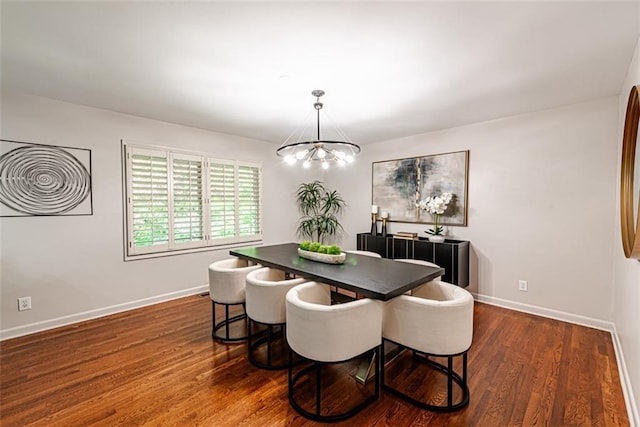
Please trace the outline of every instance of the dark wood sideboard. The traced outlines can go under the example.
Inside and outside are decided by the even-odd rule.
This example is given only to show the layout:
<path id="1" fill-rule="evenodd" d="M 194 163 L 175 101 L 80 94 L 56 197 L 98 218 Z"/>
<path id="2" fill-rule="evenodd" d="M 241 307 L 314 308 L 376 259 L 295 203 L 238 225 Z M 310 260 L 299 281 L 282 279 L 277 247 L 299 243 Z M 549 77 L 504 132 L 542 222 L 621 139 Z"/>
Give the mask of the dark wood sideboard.
<path id="1" fill-rule="evenodd" d="M 378 253 L 385 258 L 396 259 L 415 259 L 433 262 L 446 270 L 442 280 L 466 288 L 469 284 L 469 241 L 446 239 L 444 243 L 433 243 L 424 238 L 412 239 L 394 238 L 392 234 L 385 237 L 373 235 L 369 233 L 358 233 L 357 238 L 357 249 Z"/>

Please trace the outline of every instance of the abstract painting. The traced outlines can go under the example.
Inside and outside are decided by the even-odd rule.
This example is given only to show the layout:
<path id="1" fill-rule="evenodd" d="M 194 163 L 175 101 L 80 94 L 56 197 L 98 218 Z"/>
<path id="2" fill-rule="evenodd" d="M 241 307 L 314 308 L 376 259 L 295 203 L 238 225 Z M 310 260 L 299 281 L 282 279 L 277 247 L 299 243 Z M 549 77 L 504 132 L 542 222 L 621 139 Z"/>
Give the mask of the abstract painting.
<path id="1" fill-rule="evenodd" d="M 93 215 L 91 176 L 91 150 L 4 140 L 0 140 L 0 217 L 74 215 Z"/>
<path id="2" fill-rule="evenodd" d="M 417 208 L 416 203 L 430 196 L 438 196 L 445 192 L 453 193 L 453 200 L 441 218 L 442 223 L 448 225 L 467 226 L 467 202 L 468 168 L 469 150 L 456 152 L 418 157 L 376 162 L 372 163 L 372 204 L 379 206 L 379 212 L 385 211 L 389 213 L 389 222 L 434 223 L 431 215 Z"/>

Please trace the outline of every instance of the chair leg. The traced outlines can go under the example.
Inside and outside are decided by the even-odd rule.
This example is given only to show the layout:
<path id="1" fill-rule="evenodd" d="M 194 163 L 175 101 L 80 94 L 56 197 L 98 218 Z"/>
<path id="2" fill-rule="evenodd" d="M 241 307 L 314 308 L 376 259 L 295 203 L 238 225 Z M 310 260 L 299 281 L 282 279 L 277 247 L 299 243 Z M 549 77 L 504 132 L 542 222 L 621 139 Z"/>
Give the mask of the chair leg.
<path id="1" fill-rule="evenodd" d="M 467 383 L 467 357 L 468 355 L 466 351 L 463 355 L 463 374 L 462 379 L 464 384 L 466 385 Z"/>
<path id="2" fill-rule="evenodd" d="M 379 398 L 379 378 L 378 374 L 380 367 L 380 345 L 363 354 L 370 355 L 372 351 L 375 355 L 376 361 L 375 365 L 376 373 L 375 389 L 372 395 L 368 397 L 353 407 L 341 413 L 333 415 L 322 415 L 322 379 L 323 365 L 335 363 L 313 361 L 295 374 L 293 372 L 294 365 L 293 360 L 293 350 L 290 350 L 289 357 L 290 365 L 288 369 L 288 396 L 291 406 L 299 413 L 306 418 L 316 421 L 327 422 L 335 422 L 347 419 L 355 415 Z M 312 409 L 308 410 L 303 408 L 296 400 L 296 386 L 302 378 L 311 378 L 315 372 L 315 404 Z M 363 357 L 359 355 L 351 359 L 336 363 L 342 363 L 352 361 L 353 359 Z M 311 386 L 308 381 L 303 381 Z"/>
<path id="3" fill-rule="evenodd" d="M 382 372 L 381 388 L 414 405 L 420 408 L 437 412 L 451 412 L 464 408 L 469 402 L 469 391 L 467 381 L 467 351 L 456 355 L 447 355 L 447 364 L 446 366 L 429 359 L 427 354 L 422 357 L 414 357 L 414 359 L 426 364 L 441 373 L 447 375 L 447 400 L 446 405 L 433 405 L 420 401 L 409 395 L 393 387 L 385 382 L 385 372 L 384 360 L 381 368 Z M 462 356 L 463 367 L 462 378 L 453 368 L 453 358 L 456 356 Z M 462 390 L 462 397 L 458 403 L 453 403 L 453 385 L 454 383 Z M 382 352 L 384 353 L 384 346 Z"/>
<path id="4" fill-rule="evenodd" d="M 321 367 L 322 367 L 320 363 L 316 362 L 315 364 L 316 366 L 316 413 L 319 417 L 320 416 L 321 406 Z"/>
<path id="5" fill-rule="evenodd" d="M 232 343 L 247 340 L 248 336 L 246 334 L 236 337 L 231 337 L 230 330 L 230 325 L 235 322 L 244 321 L 246 326 L 246 311 L 236 316 L 230 317 L 229 310 L 229 305 L 237 305 L 235 304 L 230 304 L 218 303 L 212 300 L 212 321 L 213 327 L 212 334 L 212 338 L 216 339 L 224 343 Z M 216 304 L 225 306 L 225 319 L 220 322 L 215 323 Z M 219 335 L 218 331 L 224 327 L 225 332 L 224 335 Z M 242 303 L 242 304 L 244 308 L 244 303 Z"/>
<path id="6" fill-rule="evenodd" d="M 453 404 L 453 376 L 452 378 L 453 372 L 453 357 L 448 355 L 447 360 L 448 358 L 447 377 L 447 406 L 451 407 Z"/>
<path id="7" fill-rule="evenodd" d="M 272 341 L 273 325 L 268 325 L 267 330 L 268 330 L 267 335 L 267 364 L 271 366 L 272 364 L 271 354 L 272 352 Z"/>
<path id="8" fill-rule="evenodd" d="M 288 354 L 288 385 L 289 393 L 292 389 L 292 380 L 293 362 L 292 364 L 293 356 L 293 351 L 289 347 Z"/>
<path id="9" fill-rule="evenodd" d="M 286 369 L 289 365 L 288 357 L 294 357 L 285 352 L 278 357 L 274 357 L 273 348 L 276 345 L 281 345 L 282 348 L 289 349 L 286 339 L 286 335 L 285 324 L 263 324 L 248 318 L 250 335 L 248 342 L 248 358 L 251 364 L 261 369 L 274 370 Z M 258 348 L 264 345 L 266 346 L 266 357 L 262 357 L 258 358 L 256 354 Z M 255 333 L 254 328 L 254 324 L 261 324 L 266 326 L 265 330 Z M 279 326 L 279 331 L 274 328 Z"/>

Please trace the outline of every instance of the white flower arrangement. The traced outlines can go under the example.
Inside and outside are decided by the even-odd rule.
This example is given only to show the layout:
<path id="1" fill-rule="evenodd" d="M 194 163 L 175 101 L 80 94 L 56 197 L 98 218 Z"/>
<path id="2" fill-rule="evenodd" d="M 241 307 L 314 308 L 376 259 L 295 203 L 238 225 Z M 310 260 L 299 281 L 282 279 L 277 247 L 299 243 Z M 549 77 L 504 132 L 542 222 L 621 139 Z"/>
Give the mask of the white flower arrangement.
<path id="1" fill-rule="evenodd" d="M 444 229 L 439 223 L 440 216 L 447 210 L 449 204 L 453 198 L 453 193 L 444 192 L 439 196 L 431 196 L 417 203 L 415 206 L 432 215 L 434 219 L 434 226 L 432 230 L 427 230 L 426 232 L 433 235 L 441 235 Z"/>

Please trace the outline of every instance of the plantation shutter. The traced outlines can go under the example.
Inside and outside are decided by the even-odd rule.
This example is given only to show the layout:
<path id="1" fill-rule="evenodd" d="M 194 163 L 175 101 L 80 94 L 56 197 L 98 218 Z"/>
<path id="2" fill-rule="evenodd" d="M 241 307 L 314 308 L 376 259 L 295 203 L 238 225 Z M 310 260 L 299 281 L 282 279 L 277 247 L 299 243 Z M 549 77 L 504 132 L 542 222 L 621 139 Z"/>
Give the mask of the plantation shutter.
<path id="1" fill-rule="evenodd" d="M 173 223 L 173 241 L 176 248 L 198 247 L 204 245 L 203 202 L 203 178 L 202 157 L 180 154 L 173 154 L 172 169 L 172 185 L 173 195 L 172 199 Z"/>
<path id="2" fill-rule="evenodd" d="M 127 170 L 128 180 L 127 197 L 128 223 L 128 248 L 130 254 L 146 253 L 164 251 L 169 250 L 169 196 L 168 187 L 167 156 L 166 152 L 143 149 L 129 148 L 127 152 Z"/>
<path id="3" fill-rule="evenodd" d="M 261 203 L 261 171 L 259 166 L 250 164 L 238 163 L 238 236 L 242 239 L 246 238 L 251 239 L 259 237 L 261 234 L 260 201 Z"/>
<path id="4" fill-rule="evenodd" d="M 224 243 L 225 240 L 233 241 L 235 236 L 236 212 L 235 183 L 235 169 L 234 162 L 217 159 L 209 159 L 209 177 L 210 189 L 209 193 L 210 225 L 210 239 L 218 243 Z"/>
<path id="5" fill-rule="evenodd" d="M 205 154 L 167 149 L 161 147 L 124 144 L 125 155 L 124 180 L 126 211 L 126 258 L 163 252 L 199 250 L 208 247 L 258 241 L 262 238 L 261 221 L 261 168 L 259 164 L 205 157 Z"/>

